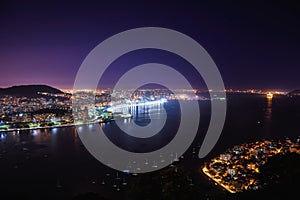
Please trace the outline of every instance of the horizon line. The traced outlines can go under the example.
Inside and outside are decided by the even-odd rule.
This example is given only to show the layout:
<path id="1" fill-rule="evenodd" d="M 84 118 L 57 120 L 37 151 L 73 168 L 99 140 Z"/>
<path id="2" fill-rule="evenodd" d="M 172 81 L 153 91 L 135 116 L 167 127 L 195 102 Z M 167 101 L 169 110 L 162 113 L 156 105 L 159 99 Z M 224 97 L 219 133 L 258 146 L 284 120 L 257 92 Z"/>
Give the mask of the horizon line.
<path id="1" fill-rule="evenodd" d="M 59 87 L 48 84 L 39 83 L 41 84 L 39 84 L 35 83 L 33 84 L 19 84 L 7 86 L 0 86 L 0 89 L 7 89 L 12 87 L 25 86 L 46 86 L 61 90 L 73 90 L 73 88 Z M 235 88 L 229 88 L 229 86 L 226 90 L 226 91 L 231 90 L 237 91 L 238 90 L 244 90 L 242 91 L 249 90 L 264 90 L 262 91 L 269 90 L 288 90 L 290 91 L 298 89 L 296 88 L 292 88 L 294 89 L 288 88 L 239 88 L 233 87 Z M 100 87 L 95 90 L 113 90 L 113 88 L 111 87 Z M 147 89 L 151 90 L 151 89 L 155 90 L 156 89 L 168 89 L 166 88 L 156 88 L 152 87 L 154 88 L 140 88 L 143 89 Z M 208 91 L 208 89 L 206 88 L 200 88 L 194 87 L 194 89 Z M 128 90 L 132 90 L 135 88 L 130 88 L 132 89 L 128 89 Z M 81 89 L 84 90 L 90 90 L 88 89 Z M 178 88 L 180 90 L 184 88 Z"/>

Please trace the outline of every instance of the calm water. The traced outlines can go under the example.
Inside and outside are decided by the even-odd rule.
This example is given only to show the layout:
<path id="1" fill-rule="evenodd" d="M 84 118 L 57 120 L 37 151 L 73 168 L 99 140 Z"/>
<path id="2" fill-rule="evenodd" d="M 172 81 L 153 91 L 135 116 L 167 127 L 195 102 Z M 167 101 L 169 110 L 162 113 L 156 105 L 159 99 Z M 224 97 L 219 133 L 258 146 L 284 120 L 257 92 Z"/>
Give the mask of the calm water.
<path id="1" fill-rule="evenodd" d="M 129 188 L 129 184 L 125 185 L 121 183 L 130 181 L 129 175 L 122 174 L 110 169 L 99 162 L 90 155 L 82 144 L 74 127 L 57 128 L 16 133 L 17 132 L 0 133 L 0 166 L 1 176 L 0 189 L 2 197 L 19 197 L 31 199 L 46 199 L 63 198 L 68 199 L 74 195 L 93 191 L 101 194 L 106 197 L 116 198 Z M 296 137 L 300 135 L 300 100 L 283 97 L 275 97 L 272 101 L 268 101 L 265 96 L 253 95 L 237 95 L 229 94 L 228 99 L 228 109 L 226 123 L 220 139 L 213 150 L 206 159 L 220 153 L 232 145 L 266 138 L 273 139 L 281 138 L 285 136 Z M 160 133 L 150 139 L 135 139 L 121 133 L 115 122 L 105 123 L 102 127 L 112 142 L 125 149 L 135 152 L 145 152 L 157 149 L 167 144 L 174 136 L 178 127 L 180 113 L 177 102 L 167 102 L 165 106 L 168 118 L 166 124 Z M 192 153 L 192 149 L 198 150 L 207 130 L 210 114 L 210 101 L 200 101 L 201 117 L 200 127 L 196 138 L 190 149 L 184 154 L 183 164 L 194 169 L 195 174 L 204 160 L 200 160 Z M 136 110 L 130 110 L 134 115 L 133 120 L 138 124 L 143 126 L 149 123 L 149 111 L 162 108 L 153 106 L 140 108 Z M 131 123 L 129 119 L 122 123 Z M 112 185 L 118 185 L 115 189 Z M 115 190 L 119 187 L 120 191 Z"/>

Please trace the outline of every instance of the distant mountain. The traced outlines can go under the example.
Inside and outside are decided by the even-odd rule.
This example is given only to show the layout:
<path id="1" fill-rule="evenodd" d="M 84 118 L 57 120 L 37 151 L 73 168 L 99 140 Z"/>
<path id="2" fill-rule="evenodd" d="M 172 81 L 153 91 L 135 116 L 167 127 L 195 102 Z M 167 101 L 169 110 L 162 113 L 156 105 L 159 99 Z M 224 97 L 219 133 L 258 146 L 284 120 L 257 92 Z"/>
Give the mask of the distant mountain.
<path id="1" fill-rule="evenodd" d="M 290 96 L 300 96 L 300 89 L 296 90 L 294 90 L 288 93 L 287 95 Z"/>
<path id="2" fill-rule="evenodd" d="M 62 94 L 63 92 L 55 88 L 45 85 L 21 85 L 19 86 L 14 86 L 7 88 L 0 88 L 0 95 L 5 95 L 24 96 L 31 96 L 29 97 L 41 96 L 37 93 L 45 92 L 55 94 Z"/>

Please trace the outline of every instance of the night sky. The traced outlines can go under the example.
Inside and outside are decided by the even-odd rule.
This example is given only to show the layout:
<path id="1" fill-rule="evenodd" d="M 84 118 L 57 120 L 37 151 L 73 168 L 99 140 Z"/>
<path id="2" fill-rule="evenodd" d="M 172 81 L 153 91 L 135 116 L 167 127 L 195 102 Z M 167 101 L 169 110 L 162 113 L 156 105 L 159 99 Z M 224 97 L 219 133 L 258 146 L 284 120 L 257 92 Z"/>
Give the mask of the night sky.
<path id="1" fill-rule="evenodd" d="M 274 89 L 289 89 L 300 88 L 300 64 L 299 60 L 300 30 L 300 9 L 299 5 L 282 1 L 282 3 L 252 3 L 237 3 L 233 1 L 223 1 L 223 3 L 190 3 L 185 1 L 181 3 L 161 3 L 153 1 L 130 3 L 99 3 L 84 1 L 77 3 L 71 1 L 42 3 L 30 1 L 22 2 L 7 1 L 0 3 L 0 64 L 1 68 L 0 87 L 24 84 L 45 84 L 59 88 L 72 88 L 77 71 L 87 54 L 102 41 L 119 32 L 134 28 L 152 26 L 174 29 L 192 37 L 204 47 L 215 61 L 223 77 L 226 88 L 243 89 L 249 88 Z M 103 81 L 104 86 L 109 86 L 109 80 L 114 80 L 131 67 L 148 62 L 158 62 L 171 65 L 185 75 L 195 87 L 202 87 L 203 83 L 195 76 L 188 63 L 167 52 L 156 50 L 141 50 L 124 56 L 113 63 Z"/>

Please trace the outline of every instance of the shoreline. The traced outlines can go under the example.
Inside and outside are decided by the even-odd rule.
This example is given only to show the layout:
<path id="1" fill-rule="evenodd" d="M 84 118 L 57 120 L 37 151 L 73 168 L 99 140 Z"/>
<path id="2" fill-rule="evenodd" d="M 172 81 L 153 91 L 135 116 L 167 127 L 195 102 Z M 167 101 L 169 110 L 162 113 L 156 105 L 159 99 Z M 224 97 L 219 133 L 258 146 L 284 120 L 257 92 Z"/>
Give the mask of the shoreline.
<path id="1" fill-rule="evenodd" d="M 83 125 L 87 125 L 100 123 L 104 123 L 113 121 L 115 120 L 109 120 L 111 121 L 99 122 L 101 121 L 94 122 L 80 123 L 76 124 L 72 123 L 73 124 L 56 125 L 51 126 L 39 127 L 22 128 L 16 128 L 4 130 L 0 130 L 0 132 L 7 132 L 22 131 L 31 130 L 46 129 L 57 128 L 70 127 L 74 127 L 80 125 L 78 126 Z"/>

